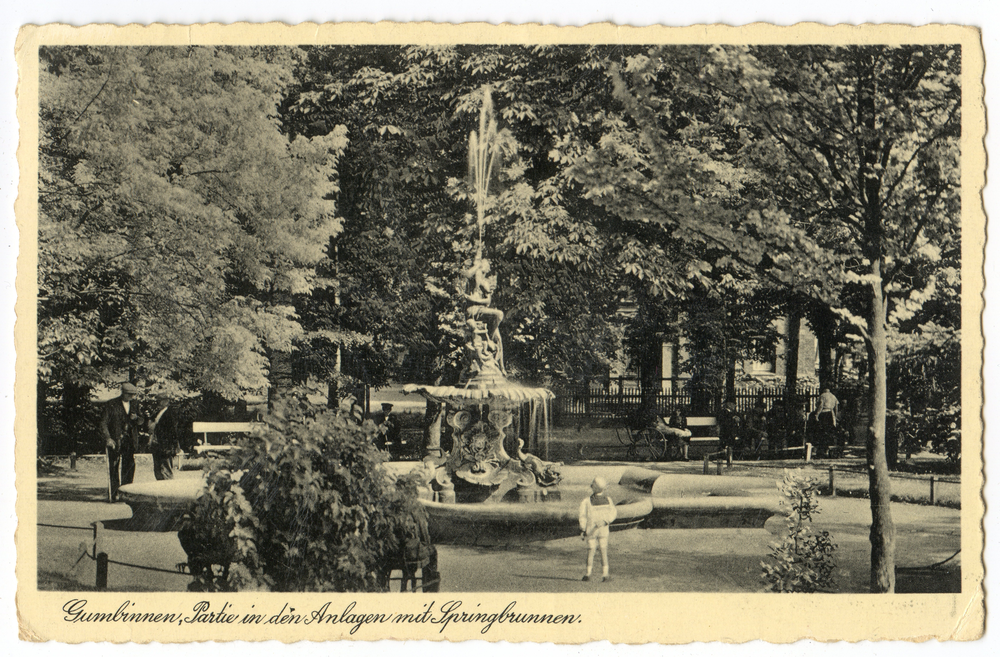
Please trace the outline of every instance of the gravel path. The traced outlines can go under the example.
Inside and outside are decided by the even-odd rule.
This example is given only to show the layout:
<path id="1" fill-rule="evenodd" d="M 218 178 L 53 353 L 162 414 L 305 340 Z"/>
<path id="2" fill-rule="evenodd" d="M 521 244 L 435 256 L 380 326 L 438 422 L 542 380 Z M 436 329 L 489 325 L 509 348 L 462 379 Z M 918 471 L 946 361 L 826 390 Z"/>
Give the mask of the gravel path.
<path id="1" fill-rule="evenodd" d="M 611 580 L 582 582 L 586 549 L 580 538 L 569 538 L 504 549 L 451 546 L 439 546 L 443 591 L 545 592 L 634 591 L 665 592 L 754 592 L 761 589 L 760 564 L 783 527 L 780 517 L 774 517 L 761 529 L 635 529 L 611 534 Z M 107 503 L 102 459 L 81 459 L 77 471 L 59 468 L 38 477 L 38 540 L 39 588 L 51 590 L 88 590 L 95 583 L 95 563 L 88 557 L 78 560 L 84 548 L 92 545 L 91 521 L 111 521 L 101 536 L 110 559 L 169 570 L 186 559 L 175 534 L 119 531 L 113 521 L 131 516 L 127 505 Z M 899 571 L 898 591 L 951 591 L 959 588 L 961 555 L 934 571 L 919 569 L 952 556 L 960 547 L 960 511 L 948 508 L 895 503 L 893 510 L 898 529 L 898 566 L 918 569 Z M 868 581 L 868 531 L 870 512 L 867 499 L 823 498 L 815 525 L 830 532 L 837 545 L 838 579 L 841 592 L 866 592 Z M 183 591 L 189 580 L 188 576 L 138 569 L 112 564 L 109 570 L 109 589 L 135 591 Z M 623 463 L 581 462 L 588 477 L 597 472 L 611 476 L 627 465 Z M 668 472 L 700 472 L 701 463 L 641 464 Z M 151 464 L 140 456 L 136 481 L 152 480 Z"/>

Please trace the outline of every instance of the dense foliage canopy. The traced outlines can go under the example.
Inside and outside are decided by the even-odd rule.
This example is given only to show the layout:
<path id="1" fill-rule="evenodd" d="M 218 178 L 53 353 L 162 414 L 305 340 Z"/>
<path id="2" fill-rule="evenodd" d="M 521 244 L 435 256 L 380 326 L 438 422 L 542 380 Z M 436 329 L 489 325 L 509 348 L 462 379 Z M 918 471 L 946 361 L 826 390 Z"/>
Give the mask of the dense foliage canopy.
<path id="1" fill-rule="evenodd" d="M 43 48 L 40 87 L 39 272 L 39 339 L 40 377 L 93 385 L 132 376 L 165 378 L 179 387 L 210 390 L 235 399 L 245 391 L 266 387 L 270 352 L 288 352 L 302 331 L 290 299 L 323 285 L 314 268 L 324 258 L 327 241 L 342 229 L 335 215 L 336 159 L 347 143 L 343 127 L 319 137 L 288 139 L 281 131 L 276 111 L 293 69 L 295 50 L 253 48 Z"/>
<path id="2" fill-rule="evenodd" d="M 960 406 L 960 48 L 956 46 L 440 46 L 46 48 L 41 51 L 38 314 L 40 399 L 59 398 L 71 409 L 88 387 L 129 377 L 160 379 L 160 386 L 207 391 L 231 399 L 296 379 L 381 385 L 392 379 L 455 382 L 460 368 L 461 339 L 457 281 L 481 246 L 500 282 L 492 303 L 505 312 L 505 360 L 512 377 L 541 382 L 590 380 L 631 358 L 650 387 L 661 341 L 687 339 L 694 378 L 717 385 L 739 358 L 753 358 L 773 348 L 773 320 L 785 314 L 811 322 L 821 341 L 821 377 L 830 382 L 829 347 L 861 343 L 857 369 L 868 392 L 873 512 L 873 590 L 892 590 L 893 528 L 887 509 L 886 415 L 955 417 Z M 495 108 L 496 162 L 477 178 L 468 176 L 469 141 L 487 97 Z"/>

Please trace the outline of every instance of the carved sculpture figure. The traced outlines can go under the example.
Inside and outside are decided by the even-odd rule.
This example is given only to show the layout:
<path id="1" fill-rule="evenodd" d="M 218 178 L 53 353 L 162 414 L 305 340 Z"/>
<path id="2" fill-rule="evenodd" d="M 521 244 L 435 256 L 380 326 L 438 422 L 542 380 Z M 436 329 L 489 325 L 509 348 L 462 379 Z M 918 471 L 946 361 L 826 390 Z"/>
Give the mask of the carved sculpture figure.
<path id="1" fill-rule="evenodd" d="M 468 304 L 466 308 L 466 322 L 472 336 L 471 347 L 467 342 L 467 351 L 475 359 L 478 372 L 489 370 L 489 364 L 495 364 L 500 373 L 505 375 L 502 338 L 498 327 L 505 317 L 503 311 L 492 307 L 492 295 L 496 287 L 496 276 L 489 276 L 490 263 L 478 253 L 470 269 L 463 272 L 466 284 L 463 296 Z"/>
<path id="2" fill-rule="evenodd" d="M 518 458 L 527 470 L 528 470 L 534 475 L 535 483 L 544 487 L 554 486 L 560 482 L 562 478 L 559 469 L 563 466 L 563 462 L 547 462 L 536 456 L 522 451 L 523 445 L 523 440 L 518 439 Z"/>

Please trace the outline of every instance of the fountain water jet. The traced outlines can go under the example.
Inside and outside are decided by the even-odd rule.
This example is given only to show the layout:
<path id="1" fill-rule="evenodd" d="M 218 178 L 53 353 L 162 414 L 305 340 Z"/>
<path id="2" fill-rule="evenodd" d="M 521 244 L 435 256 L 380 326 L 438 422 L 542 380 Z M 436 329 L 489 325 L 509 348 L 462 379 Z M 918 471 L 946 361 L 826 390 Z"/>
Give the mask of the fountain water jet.
<path id="1" fill-rule="evenodd" d="M 548 442 L 548 404 L 555 396 L 547 389 L 522 386 L 507 380 L 500 326 L 505 312 L 493 306 L 492 300 L 496 285 L 496 275 L 490 275 L 490 263 L 483 255 L 483 237 L 486 224 L 490 180 L 506 139 L 506 131 L 498 131 L 488 85 L 483 90 L 478 133 L 474 130 L 469 137 L 469 175 L 476 216 L 478 243 L 470 266 L 462 272 L 459 294 L 464 303 L 464 366 L 457 386 L 423 386 L 412 384 L 404 385 L 404 392 L 421 394 L 430 401 L 442 404 L 454 437 L 454 447 L 447 456 L 440 455 L 440 421 L 433 423 L 425 464 L 428 483 L 432 479 L 441 499 L 451 501 L 451 490 L 459 501 L 499 501 L 516 489 L 519 499 L 551 498 L 561 476 L 558 469 L 562 464 L 550 463 L 523 451 L 523 442 L 519 439 L 516 454 L 512 457 L 504 448 L 505 431 L 513 422 L 512 409 L 531 403 L 533 417 L 537 417 L 537 407 L 541 404 Z"/>

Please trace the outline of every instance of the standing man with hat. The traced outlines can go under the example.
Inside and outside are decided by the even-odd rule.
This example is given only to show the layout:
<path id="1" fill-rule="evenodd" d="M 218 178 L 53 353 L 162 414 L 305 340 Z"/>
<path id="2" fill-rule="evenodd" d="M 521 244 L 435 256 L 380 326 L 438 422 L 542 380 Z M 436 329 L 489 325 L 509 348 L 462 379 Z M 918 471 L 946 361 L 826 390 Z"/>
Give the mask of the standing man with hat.
<path id="1" fill-rule="evenodd" d="M 158 406 L 156 414 L 151 424 L 149 432 L 150 436 L 149 446 L 153 461 L 154 476 L 156 480 L 173 479 L 173 460 L 180 448 L 182 442 L 191 431 L 190 425 L 185 422 L 182 414 L 178 408 L 170 404 L 172 400 L 168 392 L 160 392 L 156 395 Z"/>
<path id="2" fill-rule="evenodd" d="M 100 428 L 101 434 L 105 441 L 109 471 L 109 502 L 117 501 L 119 486 L 132 483 L 134 477 L 135 465 L 134 455 L 138 449 L 139 431 L 144 421 L 139 412 L 138 405 L 134 398 L 140 390 L 131 383 L 123 383 L 120 396 L 107 402 L 101 419 Z"/>

